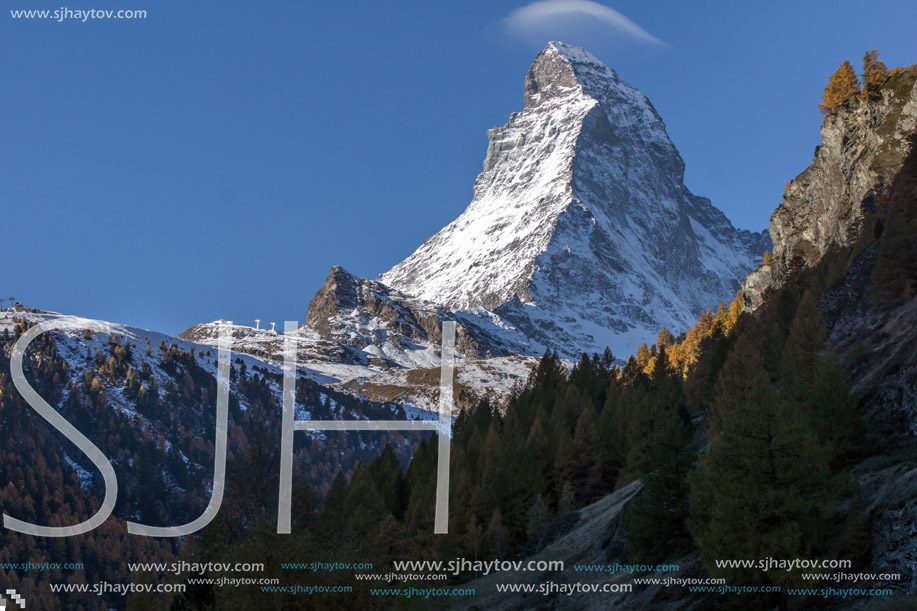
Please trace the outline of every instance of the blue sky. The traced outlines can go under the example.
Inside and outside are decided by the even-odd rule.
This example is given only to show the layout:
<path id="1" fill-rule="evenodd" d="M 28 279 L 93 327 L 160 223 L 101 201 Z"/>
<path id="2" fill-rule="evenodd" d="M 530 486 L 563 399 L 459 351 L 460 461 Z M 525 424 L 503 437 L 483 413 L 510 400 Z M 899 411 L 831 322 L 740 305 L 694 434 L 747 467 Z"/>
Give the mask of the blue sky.
<path id="1" fill-rule="evenodd" d="M 152 2 L 148 0 L 92 1 L 76 4 L 7 0 L 0 18 L 0 118 L 0 207 L 5 263 L 0 278 L 0 296 L 13 295 L 27 305 L 177 333 L 195 322 L 217 319 L 305 320 L 306 306 L 334 263 L 362 276 L 376 277 L 465 209 L 486 151 L 486 130 L 521 109 L 523 77 L 536 53 L 552 38 L 586 46 L 653 100 L 686 164 L 686 183 L 696 194 L 709 197 L 737 226 L 762 230 L 780 199 L 784 183 L 806 168 L 820 139 L 817 104 L 830 74 L 844 58 L 858 67 L 864 50 L 878 48 L 889 66 L 917 64 L 917 3 L 907 2 L 640 2 L 605 2 L 638 29 L 595 15 L 566 13 L 538 20 L 506 19 L 527 3 L 502 1 L 422 2 Z M 146 20 L 15 21 L 6 9 L 61 9 L 147 9 Z"/>

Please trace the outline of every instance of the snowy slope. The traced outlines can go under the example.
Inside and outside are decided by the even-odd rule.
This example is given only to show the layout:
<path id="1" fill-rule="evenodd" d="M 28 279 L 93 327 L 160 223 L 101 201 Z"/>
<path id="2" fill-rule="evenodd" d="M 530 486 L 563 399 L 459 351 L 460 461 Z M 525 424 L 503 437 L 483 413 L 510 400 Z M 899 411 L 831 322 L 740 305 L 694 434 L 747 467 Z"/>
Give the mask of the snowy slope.
<path id="1" fill-rule="evenodd" d="M 502 402 L 512 385 L 524 379 L 531 357 L 553 348 L 566 358 L 577 359 L 582 352 L 601 352 L 608 345 L 620 360 L 635 352 L 640 343 L 654 340 L 661 327 L 677 332 L 686 329 L 701 311 L 733 297 L 745 275 L 770 244 L 766 236 L 736 229 L 708 200 L 692 195 L 683 183 L 684 165 L 650 101 L 585 50 L 552 42 L 535 60 L 525 80 L 524 111 L 512 114 L 506 126 L 492 129 L 483 173 L 475 180 L 473 201 L 462 215 L 424 243 L 414 254 L 375 281 L 359 278 L 335 265 L 308 307 L 305 324 L 293 332 L 301 369 L 314 380 L 372 399 L 398 402 L 408 407 L 432 404 L 417 381 L 439 365 L 442 322 L 457 321 L 457 360 L 470 392 Z M 233 331 L 233 349 L 279 365 L 284 335 L 239 325 Z M 186 339 L 215 346 L 216 324 L 204 323 L 181 334 Z M 487 371 L 508 372 L 507 376 L 490 376 Z"/>
<path id="2" fill-rule="evenodd" d="M 770 244 L 766 236 L 736 229 L 707 199 L 692 195 L 683 183 L 684 165 L 649 100 L 586 50 L 553 42 L 539 54 L 526 77 L 524 111 L 512 114 L 507 125 L 488 131 L 490 143 L 482 172 L 475 181 L 473 201 L 461 216 L 426 241 L 410 257 L 379 277 L 379 281 L 403 292 L 458 311 L 485 307 L 526 335 L 534 346 L 549 346 L 569 356 L 610 346 L 617 356 L 632 354 L 640 342 L 652 340 L 660 328 L 684 331 L 702 310 L 734 296 L 743 278 Z"/>
<path id="3" fill-rule="evenodd" d="M 402 293 L 371 280 L 359 278 L 335 265 L 309 306 L 305 323 L 290 333 L 297 347 L 299 366 L 308 376 L 319 372 L 329 379 L 313 378 L 321 382 L 346 382 L 358 378 L 365 378 L 390 369 L 407 369 L 439 367 L 441 363 L 442 324 L 446 321 L 457 321 L 456 355 L 457 361 L 503 356 L 527 352 L 530 347 L 526 337 L 505 322 L 485 311 L 458 314 L 435 304 Z M 282 358 L 285 333 L 235 323 L 231 332 L 233 349 L 278 365 Z M 220 321 L 197 325 L 181 333 L 181 338 L 216 347 Z"/>
<path id="4" fill-rule="evenodd" d="M 16 325 L 24 318 L 29 325 L 53 323 L 59 327 L 49 332 L 55 351 L 65 364 L 66 378 L 62 380 L 63 395 L 51 405 L 72 419 L 82 407 L 73 407 L 68 397 L 77 392 L 87 371 L 103 385 L 105 410 L 135 433 L 125 436 L 125 446 L 143 439 L 162 439 L 162 480 L 189 479 L 173 477 L 166 456 L 179 441 L 179 426 L 192 432 L 194 436 L 212 443 L 216 410 L 213 389 L 201 403 L 192 399 L 171 401 L 168 396 L 181 394 L 182 375 L 191 374 L 195 388 L 207 388 L 207 380 L 217 379 L 216 324 L 205 326 L 214 331 L 211 343 L 191 341 L 132 326 L 30 309 L 0 311 L 0 337 L 9 337 L 0 346 L 3 358 L 10 358 Z M 279 432 L 282 398 L 282 361 L 258 353 L 266 346 L 282 346 L 280 335 L 235 325 L 230 389 L 230 425 L 241 422 L 252 411 L 254 399 L 268 409 L 266 424 Z M 370 369 L 327 362 L 328 371 L 298 363 L 299 384 L 295 410 L 297 419 L 403 419 L 406 411 L 392 403 L 366 402 L 341 389 L 328 386 L 345 377 L 349 379 L 379 373 Z M 411 453 L 410 433 L 388 432 L 386 439 L 352 432 L 349 439 L 328 438 L 326 432 L 308 431 L 297 434 L 312 439 L 310 452 L 313 460 L 328 464 L 331 456 L 346 472 L 360 459 L 371 459 L 388 441 L 400 455 Z M 129 347 L 130 351 L 125 367 L 140 373 L 145 388 L 157 388 L 162 404 L 141 407 L 137 399 L 129 396 L 126 376 L 99 372 L 99 361 L 109 361 L 112 345 Z M 178 452 L 196 485 L 209 485 L 208 469 L 212 469 L 212 445 L 211 456 L 196 462 Z M 64 454 L 64 459 L 87 487 L 94 473 L 84 455 Z M 26 372 L 35 371 L 45 354 L 38 338 L 27 349 Z M 302 464 L 304 473 L 313 473 L 312 483 L 321 488 L 328 485 L 335 472 L 314 474 L 314 465 Z M 166 365 L 163 355 L 173 347 L 194 357 L 192 367 L 181 357 Z M 313 334 L 295 332 L 304 354 L 313 338 Z M 357 454 L 343 459 L 343 451 L 353 445 L 355 435 L 359 437 Z M 410 418 L 434 418 L 421 407 L 411 409 Z M 191 492 L 172 485 L 176 499 Z M 130 472 L 134 465 L 120 465 L 112 458 L 115 468 Z M 269 398 L 253 393 L 263 388 Z"/>
<path id="5" fill-rule="evenodd" d="M 486 359 L 471 359 L 462 361 L 455 366 L 454 389 L 455 406 L 461 409 L 484 398 L 499 409 L 505 406 L 514 390 L 524 383 L 538 363 L 539 358 L 513 355 Z M 343 386 L 368 400 L 399 403 L 410 417 L 416 415 L 423 417 L 439 410 L 439 368 L 417 368 L 413 369 L 391 369 L 368 378 L 354 379 Z M 572 361 L 563 363 L 572 368 Z"/>
<path id="6" fill-rule="evenodd" d="M 456 321 L 456 388 L 493 401 L 497 405 L 504 404 L 513 386 L 524 381 L 535 359 L 526 355 L 543 353 L 543 346 L 534 347 L 520 331 L 486 310 L 455 313 L 435 304 L 405 294 L 374 281 L 356 277 L 336 265 L 309 306 L 305 324 L 288 333 L 296 344 L 299 370 L 315 381 L 373 401 L 398 403 L 407 409 L 436 410 L 443 322 Z M 286 334 L 234 323 L 231 333 L 233 351 L 258 357 L 264 363 L 280 368 Z M 216 347 L 220 322 L 198 324 L 182 333 L 181 338 Z"/>
<path id="7" fill-rule="evenodd" d="M 123 324 L 102 321 L 52 312 L 36 311 L 25 313 L 6 310 L 0 313 L 0 335 L 6 330 L 12 333 L 15 318 L 25 318 L 31 323 L 53 323 L 61 326 L 50 333 L 57 341 L 57 352 L 69 363 L 72 372 L 87 369 L 86 354 L 94 354 L 98 348 L 107 354 L 110 337 L 115 336 L 122 342 L 133 343 L 131 366 L 139 370 L 146 362 L 160 386 L 165 386 L 170 378 L 160 368 L 160 343 L 202 356 L 196 364 L 212 376 L 217 377 L 217 345 L 218 329 L 222 321 L 198 325 L 199 335 L 196 341 Z M 268 377 L 282 377 L 284 334 L 237 325 L 230 325 L 232 339 L 230 343 L 233 368 L 244 364 L 250 370 L 259 369 Z M 375 376 L 379 371 L 362 366 L 342 363 L 326 355 L 321 356 L 316 346 L 322 346 L 322 342 L 315 333 L 301 327 L 292 333 L 298 347 L 297 375 L 320 384 L 331 385 L 344 381 Z M 275 387 L 278 404 L 282 403 L 280 384 L 271 383 Z M 319 393 L 319 400 L 334 402 L 332 397 Z M 116 409 L 133 413 L 132 407 L 117 405 Z M 297 406 L 301 418 L 309 412 L 307 408 Z M 239 395 L 240 405 L 244 411 L 246 402 L 244 395 Z M 145 352 L 146 344 L 152 347 L 150 355 Z M 212 410 L 215 406 L 203 406 Z"/>

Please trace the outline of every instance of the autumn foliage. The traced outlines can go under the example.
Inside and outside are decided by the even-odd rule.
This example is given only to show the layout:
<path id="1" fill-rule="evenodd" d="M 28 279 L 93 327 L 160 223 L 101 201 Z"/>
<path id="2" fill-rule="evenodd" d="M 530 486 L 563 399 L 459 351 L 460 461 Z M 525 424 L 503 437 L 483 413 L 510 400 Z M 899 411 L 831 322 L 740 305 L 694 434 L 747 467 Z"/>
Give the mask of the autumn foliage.
<path id="1" fill-rule="evenodd" d="M 855 72 L 849 61 L 845 60 L 832 76 L 828 84 L 825 88 L 822 103 L 819 104 L 819 108 L 823 115 L 827 115 L 832 114 L 839 105 L 850 96 L 859 91 L 860 86 Z"/>
<path id="2" fill-rule="evenodd" d="M 884 82 L 888 79 L 890 73 L 886 65 L 882 61 L 878 59 L 878 50 L 874 49 L 864 54 L 862 75 L 863 83 L 862 95 L 864 99 L 878 99 L 880 96 L 879 91 Z"/>

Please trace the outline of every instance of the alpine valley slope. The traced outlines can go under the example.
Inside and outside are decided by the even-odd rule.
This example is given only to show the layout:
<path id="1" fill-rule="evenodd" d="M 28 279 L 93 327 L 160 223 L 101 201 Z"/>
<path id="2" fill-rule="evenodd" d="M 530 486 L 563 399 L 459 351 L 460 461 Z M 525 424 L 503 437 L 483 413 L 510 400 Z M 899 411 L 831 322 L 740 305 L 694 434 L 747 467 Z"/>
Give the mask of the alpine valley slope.
<path id="1" fill-rule="evenodd" d="M 826 117 L 821 128 L 822 141 L 810 166 L 790 182 L 769 226 L 774 242 L 774 259 L 751 272 L 743 285 L 743 309 L 776 330 L 808 292 L 816 295 L 829 338 L 855 389 L 866 425 L 860 461 L 847 469 L 857 482 L 853 498 L 836 510 L 865 534 L 864 557 L 853 563 L 862 579 L 846 580 L 813 581 L 812 586 L 828 584 L 836 593 L 834 597 L 796 597 L 789 602 L 789 609 L 912 609 L 917 587 L 917 324 L 917 151 L 917 65 L 894 71 L 872 99 L 851 95 Z M 497 590 L 496 582 L 528 586 L 558 581 L 555 572 L 495 573 L 461 584 L 478 595 L 455 602 L 451 609 L 515 610 L 520 608 L 595 610 L 609 609 L 677 611 L 723 607 L 724 596 L 662 585 L 672 574 L 664 570 L 643 575 L 658 582 L 635 584 L 631 591 L 598 595 L 585 589 L 573 593 Z M 623 568 L 632 561 L 624 534 L 624 517 L 642 484 L 638 479 L 566 517 L 569 531 L 556 530 L 552 541 L 521 561 L 565 559 L 568 568 L 577 564 L 590 569 L 576 573 L 576 582 L 593 587 L 633 582 L 634 574 L 624 570 L 593 571 L 591 567 Z M 703 566 L 701 553 L 696 549 L 663 559 L 679 568 L 679 579 L 712 577 Z M 741 596 L 737 608 L 757 608 L 754 598 Z M 879 587 L 895 594 L 887 597 L 874 594 Z"/>
<path id="2" fill-rule="evenodd" d="M 94 514 L 109 487 L 95 463 L 36 410 L 38 403 L 21 394 L 11 374 L 16 347 L 28 330 L 39 324 L 42 332 L 31 340 L 21 359 L 25 382 L 102 453 L 117 475 L 117 501 L 112 514 L 97 530 L 64 539 L 32 536 L 4 529 L 1 546 L 4 563 L 26 552 L 35 564 L 67 554 L 83 563 L 78 574 L 66 577 L 68 583 L 122 582 L 128 578 L 125 560 L 168 562 L 177 560 L 181 542 L 177 538 L 139 537 L 128 534 L 125 520 L 159 526 L 185 524 L 201 516 L 214 494 L 218 387 L 218 350 L 137 327 L 38 310 L 19 305 L 0 311 L 0 472 L 4 513 L 29 522 L 59 526 L 78 523 Z M 276 516 L 283 396 L 283 369 L 257 357 L 231 353 L 224 482 L 219 512 L 206 532 L 224 533 Z M 338 473 L 351 475 L 360 463 L 367 463 L 388 447 L 403 464 L 414 454 L 422 433 L 405 431 L 301 431 L 293 451 L 294 507 L 307 507 L 308 483 L 322 497 Z M 403 419 L 408 415 L 398 406 L 364 401 L 313 382 L 308 371 L 301 371 L 296 384 L 295 418 L 320 420 Z M 13 567 L 3 572 L 9 586 L 30 593 L 29 609 L 134 609 L 121 592 L 52 591 L 48 585 L 60 579 L 58 571 L 41 571 L 20 578 Z"/>
<path id="3" fill-rule="evenodd" d="M 458 386 L 501 402 L 547 348 L 571 359 L 608 348 L 620 359 L 634 353 L 642 342 L 651 342 L 662 327 L 678 333 L 688 328 L 702 311 L 734 296 L 741 282 L 771 244 L 767 234 L 738 230 L 707 199 L 692 195 L 683 182 L 684 163 L 666 133 L 665 126 L 648 99 L 588 51 L 553 41 L 535 59 L 525 79 L 524 111 L 512 114 L 506 126 L 492 129 L 483 172 L 475 180 L 473 201 L 461 216 L 426 241 L 416 252 L 374 281 L 357 277 L 335 265 L 309 306 L 305 324 L 295 331 L 302 365 L 326 377 L 316 379 L 380 401 L 396 400 L 433 410 L 437 402 L 428 382 L 439 363 L 440 327 L 446 319 L 458 324 Z M 280 355 L 283 335 L 240 326 L 233 349 L 274 360 Z M 206 322 L 181 334 L 184 339 L 214 344 L 215 324 Z"/>

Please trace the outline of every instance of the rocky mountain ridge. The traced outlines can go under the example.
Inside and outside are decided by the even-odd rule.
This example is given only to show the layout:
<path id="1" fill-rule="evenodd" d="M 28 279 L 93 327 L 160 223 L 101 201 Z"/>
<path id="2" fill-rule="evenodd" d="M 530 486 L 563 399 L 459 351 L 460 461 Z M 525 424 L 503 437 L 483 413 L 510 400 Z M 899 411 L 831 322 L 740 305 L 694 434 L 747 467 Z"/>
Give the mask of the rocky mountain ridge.
<path id="1" fill-rule="evenodd" d="M 880 89 L 880 99 L 866 101 L 859 95 L 850 96 L 822 125 L 823 140 L 811 165 L 789 184 L 781 204 L 772 217 L 770 232 L 774 240 L 774 260 L 751 273 L 742 287 L 746 309 L 780 308 L 781 292 L 820 291 L 820 310 L 832 344 L 844 363 L 867 425 L 864 447 L 875 453 L 853 469 L 872 523 L 870 550 L 875 571 L 901 572 L 902 580 L 888 584 L 912 597 L 917 589 L 917 486 L 917 324 L 917 174 L 917 65 L 895 71 Z"/>
<path id="2" fill-rule="evenodd" d="M 397 395 L 390 383 L 424 376 L 392 374 L 438 367 L 441 324 L 446 320 L 457 321 L 459 359 L 477 379 L 500 379 L 497 395 L 506 396 L 525 362 L 551 348 L 570 360 L 609 348 L 621 360 L 634 353 L 641 342 L 652 342 L 661 327 L 677 333 L 688 328 L 702 311 L 734 296 L 741 280 L 770 245 L 768 237 L 735 228 L 707 199 L 692 195 L 683 182 L 684 164 L 650 101 L 585 49 L 554 42 L 538 55 L 525 78 L 523 112 L 513 113 L 505 126 L 491 129 L 484 170 L 475 180 L 473 200 L 464 213 L 423 244 L 415 253 L 374 281 L 358 278 L 335 265 L 309 305 L 305 323 L 295 331 L 301 363 L 322 381 L 350 389 L 377 387 L 372 378 L 385 374 L 385 396 Z M 277 361 L 283 336 L 242 326 L 234 332 L 236 349 Z M 188 329 L 181 337 L 210 344 L 215 340 L 215 327 L 209 323 Z M 423 396 L 405 385 L 406 396 Z M 493 366 L 477 367 L 490 358 Z"/>
<path id="3" fill-rule="evenodd" d="M 473 200 L 462 215 L 424 243 L 415 253 L 378 278 L 380 282 L 457 311 L 480 307 L 491 310 L 534 341 L 569 356 L 611 348 L 616 355 L 628 356 L 663 327 L 679 332 L 690 326 L 701 311 L 735 295 L 742 279 L 770 245 L 766 236 L 736 229 L 707 199 L 692 195 L 683 182 L 684 163 L 666 134 L 665 125 L 647 98 L 585 49 L 554 42 L 538 55 L 525 78 L 524 111 L 511 114 L 508 124 L 488 131 L 489 144 L 483 172 L 475 180 Z"/>
<path id="4" fill-rule="evenodd" d="M 755 309 L 761 304 L 765 292 L 779 287 L 797 270 L 814 267 L 831 249 L 851 246 L 859 239 L 867 214 L 876 211 L 876 201 L 887 196 L 895 176 L 900 172 L 910 149 L 907 137 L 914 132 L 917 121 L 917 90 L 914 86 L 915 67 L 898 72 L 880 92 L 881 99 L 868 102 L 858 95 L 851 96 L 834 112 L 826 118 L 821 128 L 822 144 L 817 147 L 812 165 L 787 184 L 782 202 L 772 215 L 769 230 L 773 243 L 772 263 L 758 267 L 742 282 L 743 300 L 746 308 Z"/>
<path id="5" fill-rule="evenodd" d="M 402 293 L 375 281 L 356 276 L 335 265 L 309 305 L 305 322 L 289 334 L 295 342 L 300 370 L 312 380 L 372 401 L 400 403 L 413 415 L 438 409 L 438 371 L 441 361 L 442 323 L 446 321 L 456 321 L 456 401 L 462 406 L 465 393 L 503 405 L 515 385 L 524 381 L 537 360 L 526 337 L 496 317 L 484 312 L 452 312 L 440 306 Z M 284 333 L 237 324 L 232 327 L 233 349 L 256 357 L 277 367 L 283 359 Z M 182 339 L 215 346 L 221 322 L 198 324 L 180 334 Z"/>

